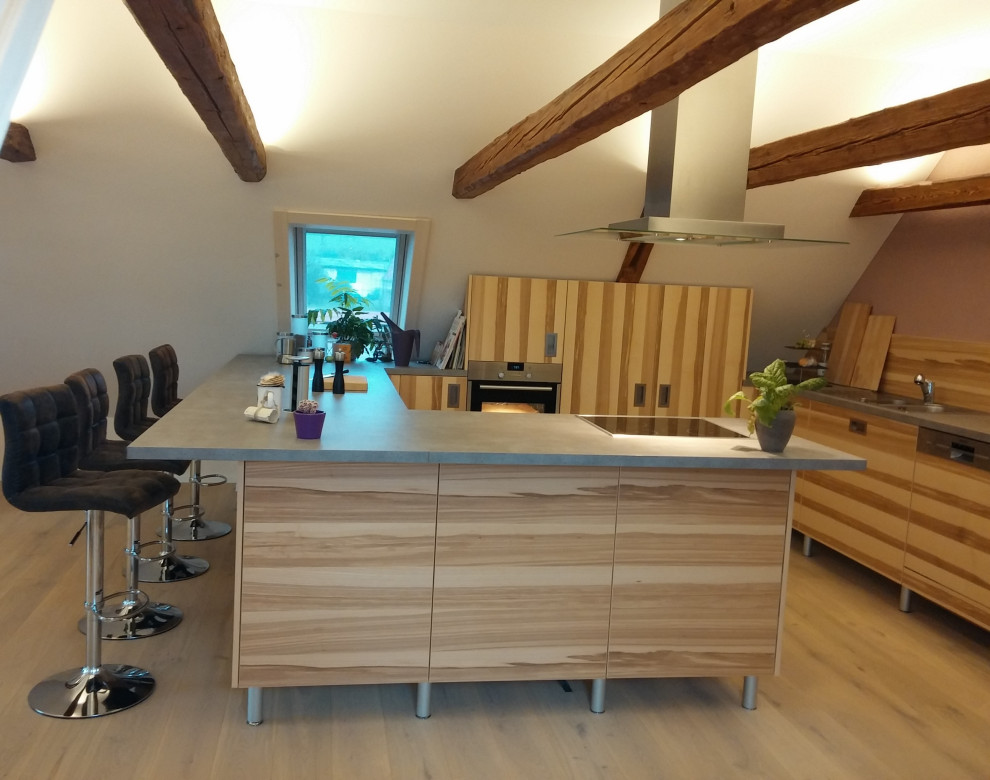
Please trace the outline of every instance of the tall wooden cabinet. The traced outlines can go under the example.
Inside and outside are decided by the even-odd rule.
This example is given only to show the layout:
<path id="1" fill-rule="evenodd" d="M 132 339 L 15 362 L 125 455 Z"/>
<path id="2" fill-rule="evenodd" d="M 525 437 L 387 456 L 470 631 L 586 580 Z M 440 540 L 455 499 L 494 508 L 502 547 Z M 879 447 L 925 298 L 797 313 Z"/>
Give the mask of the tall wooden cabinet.
<path id="1" fill-rule="evenodd" d="M 469 279 L 465 314 L 466 318 L 466 359 L 471 360 L 490 361 L 561 362 L 559 343 L 555 355 L 548 355 L 547 340 L 548 334 L 555 334 L 558 341 L 564 330 L 564 318 L 567 283 L 561 280 L 471 275 Z"/>
<path id="2" fill-rule="evenodd" d="M 565 413 L 661 416 L 719 416 L 724 399 L 740 388 L 745 373 L 753 292 L 746 288 L 730 288 L 470 276 L 468 288 L 468 360 L 563 362 L 560 411 Z M 556 334 L 556 353 L 547 356 L 547 334 Z"/>

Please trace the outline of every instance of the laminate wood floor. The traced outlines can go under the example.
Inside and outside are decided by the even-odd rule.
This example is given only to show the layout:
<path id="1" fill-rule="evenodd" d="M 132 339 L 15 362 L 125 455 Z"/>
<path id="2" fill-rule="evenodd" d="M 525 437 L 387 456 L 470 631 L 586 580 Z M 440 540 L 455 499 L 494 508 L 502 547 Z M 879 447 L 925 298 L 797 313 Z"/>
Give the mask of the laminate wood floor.
<path id="1" fill-rule="evenodd" d="M 792 544 L 782 675 L 761 678 L 757 711 L 740 708 L 741 679 L 609 681 L 604 715 L 589 713 L 587 684 L 571 680 L 572 692 L 555 682 L 433 685 L 433 717 L 416 720 L 414 685 L 282 689 L 266 692 L 264 725 L 245 725 L 245 692 L 229 689 L 234 536 L 181 547 L 210 561 L 211 571 L 194 581 L 146 587 L 153 597 L 183 608 L 187 617 L 176 630 L 152 639 L 103 643 L 104 661 L 141 665 L 153 671 L 159 685 L 150 700 L 128 711 L 95 720 L 67 721 L 36 715 L 27 705 L 28 690 L 39 680 L 84 662 L 84 641 L 74 626 L 81 613 L 85 548 L 66 544 L 83 519 L 80 513 L 23 514 L 0 502 L 0 565 L 0 776 L 7 778 L 184 778 L 370 778 L 491 779 L 536 778 L 898 778 L 990 778 L 990 635 L 919 599 L 912 615 L 899 613 L 897 587 L 822 547 L 810 561 L 800 554 L 799 539 Z M 122 581 L 123 519 L 107 516 L 108 591 Z M 230 487 L 204 490 L 212 518 L 233 520 L 234 493 Z M 149 512 L 144 536 L 149 539 L 159 519 Z"/>

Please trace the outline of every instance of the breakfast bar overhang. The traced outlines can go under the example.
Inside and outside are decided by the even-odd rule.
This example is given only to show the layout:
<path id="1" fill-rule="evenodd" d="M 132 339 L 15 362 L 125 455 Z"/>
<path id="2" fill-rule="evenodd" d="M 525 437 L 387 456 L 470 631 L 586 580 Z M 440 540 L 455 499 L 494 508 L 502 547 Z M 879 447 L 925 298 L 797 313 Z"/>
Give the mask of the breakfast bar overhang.
<path id="1" fill-rule="evenodd" d="M 272 686 L 417 683 L 416 715 L 429 716 L 431 683 L 506 680 L 592 680 L 592 710 L 602 711 L 607 678 L 743 676 L 743 706 L 754 708 L 758 675 L 778 674 L 795 470 L 860 470 L 866 461 L 795 437 L 782 454 L 763 453 L 752 438 L 666 437 L 614 438 L 573 415 L 513 415 L 406 410 L 381 365 L 352 363 L 349 370 L 368 376 L 368 392 L 314 393 L 327 417 L 321 440 L 297 439 L 287 411 L 275 425 L 245 419 L 259 376 L 272 370 L 291 371 L 268 356 L 241 355 L 231 360 L 129 447 L 129 457 L 222 460 L 239 462 L 232 685 L 248 689 L 248 722 L 261 723 L 261 691 Z M 718 418 L 717 424 L 744 433 L 744 421 Z"/>

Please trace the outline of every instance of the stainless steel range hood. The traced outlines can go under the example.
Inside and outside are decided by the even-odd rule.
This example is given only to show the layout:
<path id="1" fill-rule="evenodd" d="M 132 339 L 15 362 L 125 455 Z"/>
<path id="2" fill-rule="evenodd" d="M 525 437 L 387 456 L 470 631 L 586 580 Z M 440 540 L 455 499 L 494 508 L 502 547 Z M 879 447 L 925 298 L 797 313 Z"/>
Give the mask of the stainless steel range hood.
<path id="1" fill-rule="evenodd" d="M 740 245 L 784 243 L 846 243 L 842 242 L 784 238 L 784 225 L 744 222 L 744 216 L 758 53 L 754 52 L 687 90 L 676 99 L 652 111 L 644 216 L 592 229 L 563 234 L 573 236 L 593 236 L 645 243 Z M 663 14 L 681 1 L 664 0 L 660 5 Z"/>

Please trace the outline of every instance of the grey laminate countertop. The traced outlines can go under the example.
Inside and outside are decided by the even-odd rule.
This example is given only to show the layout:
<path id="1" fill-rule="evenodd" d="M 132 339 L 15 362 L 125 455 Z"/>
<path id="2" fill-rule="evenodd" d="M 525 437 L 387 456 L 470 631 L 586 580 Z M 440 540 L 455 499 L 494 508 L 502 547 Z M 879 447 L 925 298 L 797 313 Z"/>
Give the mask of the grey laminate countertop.
<path id="1" fill-rule="evenodd" d="M 811 400 L 820 400 L 852 411 L 880 416 L 889 419 L 914 425 L 920 428 L 929 428 L 990 443 L 990 414 L 961 407 L 937 404 L 941 411 L 921 411 L 920 389 L 917 397 L 902 398 L 909 403 L 904 409 L 894 405 L 881 405 L 876 401 L 892 401 L 896 397 L 861 389 L 831 385 L 816 391 L 808 391 L 802 395 Z"/>
<path id="2" fill-rule="evenodd" d="M 369 376 L 369 392 L 335 396 L 328 392 L 314 395 L 328 415 L 321 440 L 297 440 L 289 411 L 275 425 L 247 420 L 243 410 L 256 402 L 256 383 L 262 374 L 276 369 L 291 378 L 291 366 L 278 366 L 270 356 L 241 355 L 222 367 L 127 449 L 131 457 L 219 460 L 333 461 L 342 462 L 413 462 L 719 468 L 861 470 L 865 460 L 795 437 L 781 455 L 761 452 L 755 438 L 703 438 L 675 437 L 613 438 L 574 415 L 508 414 L 406 410 L 382 365 L 359 362 L 348 366 L 352 372 Z M 719 418 L 718 423 L 745 433 L 744 421 Z M 286 406 L 291 392 L 286 386 Z"/>

